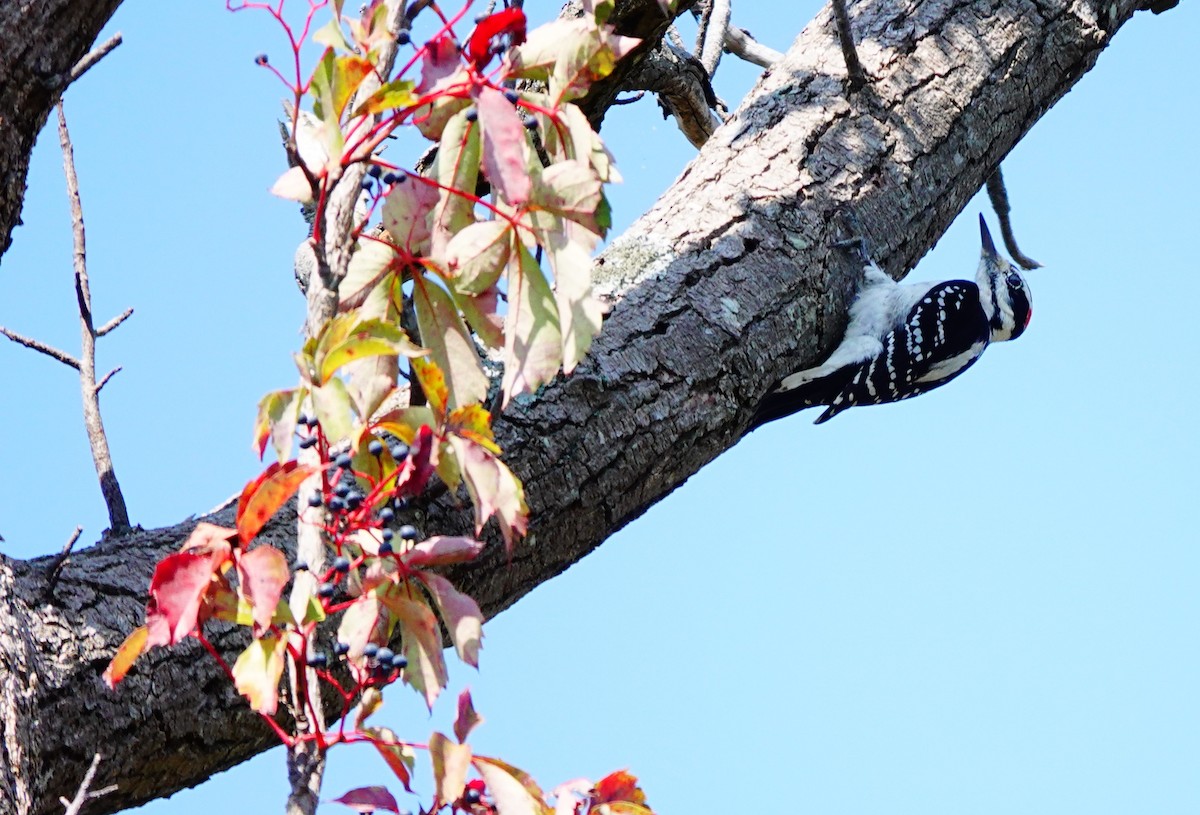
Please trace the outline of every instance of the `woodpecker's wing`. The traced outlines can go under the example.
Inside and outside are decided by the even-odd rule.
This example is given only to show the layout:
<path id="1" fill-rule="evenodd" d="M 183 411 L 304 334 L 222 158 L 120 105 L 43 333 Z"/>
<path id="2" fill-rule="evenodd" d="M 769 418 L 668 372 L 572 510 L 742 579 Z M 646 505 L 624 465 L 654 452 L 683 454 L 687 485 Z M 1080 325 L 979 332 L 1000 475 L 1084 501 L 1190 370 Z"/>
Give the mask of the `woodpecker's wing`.
<path id="1" fill-rule="evenodd" d="M 972 281 L 954 280 L 936 285 L 912 306 L 904 322 L 884 336 L 882 351 L 875 357 L 852 367 L 838 383 L 834 376 L 824 380 L 837 387 L 810 403 L 828 405 L 827 409 L 815 422 L 821 424 L 846 409 L 858 405 L 894 402 L 923 393 L 948 381 L 967 369 L 985 349 L 990 337 L 988 321 L 980 300 L 979 286 Z"/>

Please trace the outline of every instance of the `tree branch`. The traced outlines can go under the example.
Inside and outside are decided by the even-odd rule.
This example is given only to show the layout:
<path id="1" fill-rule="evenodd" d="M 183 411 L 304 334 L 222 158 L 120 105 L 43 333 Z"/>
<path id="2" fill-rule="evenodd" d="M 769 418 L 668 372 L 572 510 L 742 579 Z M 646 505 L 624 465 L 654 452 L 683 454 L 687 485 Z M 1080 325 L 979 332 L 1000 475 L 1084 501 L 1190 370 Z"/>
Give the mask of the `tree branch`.
<path id="1" fill-rule="evenodd" d="M 852 203 L 870 234 L 877 259 L 896 276 L 916 263 L 1019 139 L 1090 68 L 1109 40 L 1090 1 L 1049 0 L 1006 16 L 972 3 L 918 5 L 899 26 L 888 26 L 890 4 L 864 4 L 856 23 L 874 35 L 876 81 L 847 100 L 843 76 L 826 70 L 841 59 L 827 8 L 724 127 L 716 132 L 674 186 L 597 261 L 598 290 L 614 307 L 591 352 L 571 377 L 558 379 L 532 400 L 515 402 L 500 419 L 496 431 L 509 463 L 525 482 L 533 513 L 529 538 L 508 561 L 495 539 L 480 560 L 448 575 L 492 616 L 582 557 L 737 440 L 762 392 L 782 374 L 815 361 L 839 335 L 857 271 L 842 253 L 829 249 L 829 212 Z M 98 774 L 121 781 L 121 789 L 93 805 L 95 811 L 115 811 L 189 786 L 268 747 L 273 736 L 231 691 L 216 667 L 188 643 L 139 664 L 115 694 L 102 689 L 96 675 L 126 633 L 142 622 L 145 586 L 156 562 L 179 545 L 194 524 L 133 533 L 75 554 L 60 578 L 53 607 L 37 603 L 45 560 L 0 564 L 0 704 L 0 725 L 9 760 L 0 764 L 0 810 L 48 815 L 84 772 L 97 744 L 119 740 L 123 750 L 106 760 Z M 448 497 L 429 509 L 426 524 L 448 534 L 473 527 L 469 509 Z M 296 514 L 290 506 L 267 525 L 264 542 L 294 550 Z M 940 34 L 949 29 L 968 33 L 947 72 Z M 233 655 L 245 644 L 239 633 L 220 628 L 211 639 L 223 654 Z M 1114 20 L 1127 21 L 1137 0 L 1117 0 Z M 232 507 L 209 520 L 232 526 Z"/>
<path id="2" fill-rule="evenodd" d="M 19 344 L 50 357 L 78 371 L 81 366 L 77 359 L 63 351 L 40 341 L 23 335 L 0 326 L 0 334 Z"/>

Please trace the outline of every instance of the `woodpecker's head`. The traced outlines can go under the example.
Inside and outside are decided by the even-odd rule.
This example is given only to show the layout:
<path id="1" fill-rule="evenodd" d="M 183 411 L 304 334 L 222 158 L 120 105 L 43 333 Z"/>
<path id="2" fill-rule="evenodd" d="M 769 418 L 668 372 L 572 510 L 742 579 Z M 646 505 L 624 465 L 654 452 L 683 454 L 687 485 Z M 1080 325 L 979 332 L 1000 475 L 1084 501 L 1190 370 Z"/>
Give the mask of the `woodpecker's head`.
<path id="1" fill-rule="evenodd" d="M 980 297 L 991 326 L 991 342 L 1015 339 L 1022 334 L 1028 325 L 1032 314 L 1031 297 L 1027 283 L 1019 272 L 1004 258 L 997 251 L 984 219 L 981 213 L 980 222 L 982 245 L 981 259 L 976 281 L 980 288 Z"/>

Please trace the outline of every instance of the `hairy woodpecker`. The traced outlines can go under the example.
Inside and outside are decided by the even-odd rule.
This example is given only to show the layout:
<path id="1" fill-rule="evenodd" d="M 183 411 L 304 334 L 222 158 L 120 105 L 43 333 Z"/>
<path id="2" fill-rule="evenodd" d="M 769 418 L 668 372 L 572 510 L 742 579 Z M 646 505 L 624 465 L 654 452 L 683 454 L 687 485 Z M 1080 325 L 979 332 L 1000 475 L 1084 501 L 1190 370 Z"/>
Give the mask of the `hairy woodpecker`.
<path id="1" fill-rule="evenodd" d="M 1031 316 L 1031 296 L 1024 278 L 998 253 L 981 214 L 982 253 L 975 281 L 957 280 L 899 285 L 884 273 L 863 250 L 864 281 L 850 309 L 848 325 L 842 342 L 822 365 L 794 373 L 782 379 L 762 400 L 746 432 L 805 408 L 820 405 L 827 408 L 816 420 L 817 425 L 854 406 L 893 402 L 922 394 L 953 379 L 974 364 L 990 343 L 1014 339 L 1025 331 Z"/>

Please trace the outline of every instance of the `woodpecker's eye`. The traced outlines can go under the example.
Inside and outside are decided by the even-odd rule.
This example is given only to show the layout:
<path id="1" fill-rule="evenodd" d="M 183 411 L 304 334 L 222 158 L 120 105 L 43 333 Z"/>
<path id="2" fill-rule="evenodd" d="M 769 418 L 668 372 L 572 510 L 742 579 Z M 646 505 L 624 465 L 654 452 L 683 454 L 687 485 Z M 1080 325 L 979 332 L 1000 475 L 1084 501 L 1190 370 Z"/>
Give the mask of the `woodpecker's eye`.
<path id="1" fill-rule="evenodd" d="M 1019 289 L 1023 287 L 1023 281 L 1019 274 L 1015 272 L 1009 272 L 1006 279 L 1007 284 L 1010 288 Z"/>

